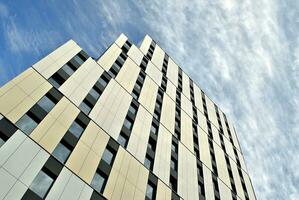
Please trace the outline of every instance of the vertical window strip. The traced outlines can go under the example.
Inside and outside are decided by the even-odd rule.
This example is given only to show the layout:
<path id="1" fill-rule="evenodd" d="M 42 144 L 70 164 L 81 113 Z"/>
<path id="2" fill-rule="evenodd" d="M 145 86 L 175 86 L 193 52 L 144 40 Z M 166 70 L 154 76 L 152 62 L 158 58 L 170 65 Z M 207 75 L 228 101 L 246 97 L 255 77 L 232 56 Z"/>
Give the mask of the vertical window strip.
<path id="1" fill-rule="evenodd" d="M 97 81 L 83 100 L 79 106 L 80 110 L 86 114 L 87 115 L 89 114 L 97 102 L 104 91 L 106 87 L 111 79 L 111 77 L 105 70 L 103 73 Z"/>
<path id="2" fill-rule="evenodd" d="M 63 164 L 66 163 L 67 160 L 76 146 L 82 135 L 88 125 L 90 121 L 90 119 L 82 112 L 80 112 L 74 121 L 71 125 L 66 133 L 60 141 L 54 150 L 52 154 L 55 158 Z"/>
<path id="3" fill-rule="evenodd" d="M 131 103 L 126 116 L 121 130 L 117 140 L 118 143 L 125 148 L 126 148 L 130 138 L 131 133 L 135 120 L 138 111 L 139 105 L 139 104 L 136 99 L 132 99 Z"/>
<path id="4" fill-rule="evenodd" d="M 96 171 L 91 183 L 91 187 L 97 192 L 103 195 L 106 184 L 114 163 L 119 146 L 116 141 L 115 141 L 111 138 L 110 138 L 102 155 L 102 157 L 99 163 Z"/>
<path id="5" fill-rule="evenodd" d="M 46 198 L 48 194 L 55 182 L 61 171 L 63 167 L 63 165 L 57 161 L 54 157 L 50 156 L 40 171 L 36 176 L 22 198 L 22 200 L 42 199 L 46 199 Z"/>
<path id="6" fill-rule="evenodd" d="M 123 45 L 121 49 L 122 49 L 123 52 L 127 54 L 132 45 L 132 43 L 128 40 L 126 40 L 126 41 Z"/>
<path id="7" fill-rule="evenodd" d="M 230 182 L 232 190 L 232 198 L 236 197 L 237 193 L 235 185 L 235 183 L 231 167 L 229 157 L 227 154 L 224 141 L 223 134 L 224 136 L 223 129 L 220 117 L 218 106 L 215 103 L 214 105 L 216 112 L 217 119 L 219 127 L 219 136 L 221 144 L 221 146 L 224 152 L 225 156 L 226 164 L 228 172 L 230 178 Z"/>
<path id="8" fill-rule="evenodd" d="M 154 41 L 153 39 L 148 50 L 147 54 L 146 55 L 149 59 L 150 61 L 152 57 L 155 49 L 156 43 Z"/>
<path id="9" fill-rule="evenodd" d="M 146 189 L 145 200 L 155 200 L 156 198 L 157 188 L 158 182 L 158 178 L 151 172 L 149 172 L 148 180 Z"/>
<path id="10" fill-rule="evenodd" d="M 112 78 L 116 78 L 116 77 L 118 74 L 123 65 L 127 59 L 127 54 L 122 51 L 118 57 L 112 65 L 109 70 L 108 73 Z"/>
<path id="11" fill-rule="evenodd" d="M 145 159 L 144 163 L 146 167 L 150 170 L 153 170 L 156 149 L 157 141 L 159 126 L 159 122 L 161 114 L 163 98 L 164 94 L 163 90 L 160 88 L 159 87 L 157 94 L 155 106 L 155 108 L 152 121 L 151 129 L 149 138 L 148 143 Z"/>
<path id="12" fill-rule="evenodd" d="M 239 176 L 240 177 L 243 190 L 243 191 L 245 195 L 245 199 L 248 200 L 249 200 L 249 198 L 246 186 L 242 172 L 242 170 L 239 158 L 236 147 L 235 146 L 233 142 L 231 133 L 230 128 L 228 124 L 227 118 L 225 114 L 223 112 L 224 120 L 225 118 L 225 123 L 230 139 L 230 141 L 233 145 L 233 149 L 234 153 L 237 163 L 237 165 Z"/>
<path id="13" fill-rule="evenodd" d="M 17 131 L 17 129 L 14 124 L 0 114 L 0 148 L 4 145 L 7 140 Z"/>
<path id="14" fill-rule="evenodd" d="M 47 80 L 55 87 L 58 88 L 77 70 L 86 60 L 87 60 L 89 56 L 82 50 L 77 54 L 69 61 L 64 65 Z"/>
<path id="15" fill-rule="evenodd" d="M 143 86 L 143 84 L 145 80 L 146 75 L 144 71 L 142 70 L 140 70 L 138 77 L 134 86 L 133 90 L 131 94 L 132 95 L 134 99 L 138 100 L 139 97 Z"/>
<path id="16" fill-rule="evenodd" d="M 179 142 L 176 137 L 172 136 L 172 142 L 171 155 L 170 170 L 170 174 L 169 183 L 172 190 L 176 193 L 178 188 L 177 189 L 178 179 L 178 158 L 179 146 Z"/>
<path id="17" fill-rule="evenodd" d="M 58 90 L 52 87 L 44 96 L 27 111 L 16 123 L 16 126 L 25 133 L 25 134 L 30 135 L 31 133 L 38 125 L 47 115 L 50 112 L 63 96 Z"/>

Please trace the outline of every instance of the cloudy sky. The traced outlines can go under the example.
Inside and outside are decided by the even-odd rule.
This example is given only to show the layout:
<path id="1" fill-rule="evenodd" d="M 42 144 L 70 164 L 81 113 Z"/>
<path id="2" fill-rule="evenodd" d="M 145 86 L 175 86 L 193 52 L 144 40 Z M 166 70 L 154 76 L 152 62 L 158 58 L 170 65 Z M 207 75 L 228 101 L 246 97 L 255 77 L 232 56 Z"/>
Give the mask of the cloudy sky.
<path id="1" fill-rule="evenodd" d="M 267 200 L 299 200 L 299 56 L 299 0 L 211 0 L 201 0 L 191 1 L 172 0 L 162 1 L 156 0 L 148 1 L 132 0 L 106 1 L 102 0 L 66 1 L 57 0 L 39 1 L 28 0 L 18 1 L 10 1 L 0 1 L 0 86 L 14 77 L 67 40 L 72 38 L 92 56 L 98 57 L 122 31 L 137 45 L 146 33 L 150 34 L 202 88 L 227 114 L 234 122 L 255 190 L 258 199 Z"/>

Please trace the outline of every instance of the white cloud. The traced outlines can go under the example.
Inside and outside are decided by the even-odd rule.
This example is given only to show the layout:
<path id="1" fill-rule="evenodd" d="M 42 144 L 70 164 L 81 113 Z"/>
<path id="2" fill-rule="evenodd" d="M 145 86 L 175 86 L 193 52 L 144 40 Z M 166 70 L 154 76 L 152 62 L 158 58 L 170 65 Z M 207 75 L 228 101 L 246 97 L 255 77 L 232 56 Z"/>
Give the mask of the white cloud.
<path id="1" fill-rule="evenodd" d="M 22 53 L 26 52 L 29 53 L 33 53 L 37 55 L 42 54 L 42 51 L 46 48 L 44 47 L 50 48 L 54 48 L 57 42 L 60 38 L 58 33 L 54 31 L 44 30 L 39 30 L 37 31 L 31 30 L 21 26 L 20 24 L 16 22 L 14 17 L 10 17 L 7 21 L 7 22 L 3 24 L 5 32 L 4 33 L 7 45 L 12 52 L 17 53 Z"/>
<path id="2" fill-rule="evenodd" d="M 290 81 L 298 79 L 298 56 L 296 69 L 290 70 L 293 64 L 290 46 L 291 38 L 287 38 L 279 17 L 286 12 L 291 12 L 292 8 L 288 6 L 288 10 L 279 10 L 280 5 L 276 2 L 266 0 L 255 2 L 249 0 L 240 2 L 231 0 L 214 2 L 208 1 L 190 1 L 186 2 L 169 0 L 165 2 L 156 1 L 136 2 L 136 6 L 140 11 L 146 25 L 142 28 L 149 30 L 151 36 L 180 63 L 182 68 L 186 70 L 219 105 L 233 118 L 241 143 L 256 192 L 259 199 L 293 199 L 299 195 L 299 189 L 295 187 L 299 182 L 297 169 L 298 165 L 291 158 L 299 155 L 294 137 L 299 128 L 289 120 L 296 118 L 297 124 L 299 118 L 297 113 L 287 113 L 290 110 L 298 108 L 298 95 L 293 96 L 296 90 Z"/>

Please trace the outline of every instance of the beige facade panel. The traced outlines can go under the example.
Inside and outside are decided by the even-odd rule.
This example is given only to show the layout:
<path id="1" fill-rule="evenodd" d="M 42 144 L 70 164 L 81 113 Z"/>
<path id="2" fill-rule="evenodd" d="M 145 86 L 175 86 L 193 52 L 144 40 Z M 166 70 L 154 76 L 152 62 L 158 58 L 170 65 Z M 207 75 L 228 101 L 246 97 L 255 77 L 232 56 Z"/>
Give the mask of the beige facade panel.
<path id="1" fill-rule="evenodd" d="M 17 181 L 15 184 L 8 193 L 5 197 L 4 200 L 10 200 L 21 199 L 24 193 L 26 192 L 27 188 L 21 181 Z"/>
<path id="2" fill-rule="evenodd" d="M 120 47 L 122 47 L 124 44 L 128 39 L 123 33 L 116 39 L 115 43 Z"/>
<path id="3" fill-rule="evenodd" d="M 11 91 L 9 90 L 15 86 L 15 83 L 12 81 L 10 81 L 8 82 L 4 85 L 0 87 L 0 98 L 2 96 L 9 91 Z M 16 77 L 16 78 L 20 76 L 21 74 L 20 75 Z M 22 74 L 25 73 L 24 71 Z"/>
<path id="4" fill-rule="evenodd" d="M 15 123 L 34 105 L 42 96 L 44 96 L 51 87 L 51 85 L 45 81 L 45 79 L 40 76 L 36 71 L 31 68 L 25 71 L 31 71 L 31 73 L 27 76 L 21 80 L 16 81 L 16 85 L 10 89 L 10 91 L 4 95 L 0 97 L 0 101 L 3 101 L 2 103 L 0 102 L 0 107 L 3 106 L 4 110 L 11 110 L 7 113 L 6 117 Z M 22 101 L 15 105 L 14 102 L 16 103 L 17 99 Z M 18 95 L 14 101 L 12 95 Z M 0 112 L 5 113 L 1 108 Z M 13 92 L 17 92 L 16 94 Z M 14 105 L 14 107 L 10 107 Z"/>
<path id="5" fill-rule="evenodd" d="M 213 136 L 213 141 L 214 139 L 215 143 L 221 147 L 220 136 L 218 135 L 222 133 L 219 133 L 219 131 L 212 123 L 211 125 L 212 132 Z"/>
<path id="6" fill-rule="evenodd" d="M 50 191 L 46 198 L 46 200 L 67 199 L 72 199 L 76 200 L 83 199 L 88 199 L 92 196 L 93 189 L 81 180 L 74 174 L 66 168 L 63 168 L 61 172 Z"/>
<path id="7" fill-rule="evenodd" d="M 227 200 L 232 200 L 232 196 L 230 188 L 226 187 L 228 186 L 226 185 L 221 181 L 218 178 L 218 182 L 220 197 L 220 199 Z"/>
<path id="8" fill-rule="evenodd" d="M 229 136 L 225 122 L 224 115 L 224 114 L 221 110 L 219 113 L 221 122 L 223 129 L 224 134 L 227 139 L 229 139 Z"/>
<path id="9" fill-rule="evenodd" d="M 248 174 L 243 172 L 244 179 L 248 194 L 250 200 L 254 200 L 256 199 L 255 196 L 252 185 L 251 181 L 248 175 Z"/>
<path id="10" fill-rule="evenodd" d="M 0 198 L 3 199 L 7 200 L 8 199 L 14 200 L 15 199 L 21 199 L 24 193 L 26 192 L 27 188 L 26 186 L 19 181 L 13 176 L 4 169 L 2 168 L 0 168 Z"/>
<path id="11" fill-rule="evenodd" d="M 241 199 L 245 199 L 244 193 L 243 190 L 241 183 L 241 180 L 239 175 L 237 166 L 235 162 L 234 163 L 230 157 L 230 163 L 232 171 L 235 184 L 237 193 L 238 195 Z"/>
<path id="12" fill-rule="evenodd" d="M 200 128 L 205 132 L 206 135 L 208 132 L 208 130 L 206 118 L 203 113 L 199 112 L 197 112 L 198 116 L 198 120 Z"/>
<path id="13" fill-rule="evenodd" d="M 103 72 L 104 71 L 92 58 L 88 58 L 75 72 L 72 76 L 69 77 L 66 81 L 59 89 L 64 95 L 71 99 L 74 104 L 78 106 L 79 106 L 90 90 L 99 78 Z"/>
<path id="14" fill-rule="evenodd" d="M 131 153 L 142 163 L 143 163 L 145 158 L 150 131 L 152 120 L 152 115 L 148 112 L 141 106 L 139 106 L 137 114 L 135 120 L 134 125 L 132 129 L 129 142 L 127 148 L 127 150 Z"/>
<path id="15" fill-rule="evenodd" d="M 146 55 L 152 41 L 152 39 L 147 35 L 146 35 L 143 40 L 140 47 L 141 52 L 145 55 Z"/>
<path id="16" fill-rule="evenodd" d="M 114 79 L 111 79 L 109 83 L 101 96 L 88 116 L 92 119 L 115 139 L 117 140 L 119 134 L 123 124 L 126 115 L 131 101 L 133 97 L 125 91 Z"/>
<path id="17" fill-rule="evenodd" d="M 85 181 L 90 184 L 98 165 L 107 144 L 110 137 L 100 128 L 96 124 L 91 121 L 86 128 L 71 155 L 66 164 L 69 168 Z"/>
<path id="18" fill-rule="evenodd" d="M 162 72 L 155 66 L 150 62 L 148 62 L 146 69 L 146 71 L 145 71 L 149 77 L 151 77 L 157 85 L 161 85 L 162 77 Z"/>
<path id="19" fill-rule="evenodd" d="M 181 141 L 192 153 L 193 151 L 193 136 L 192 123 L 192 119 L 183 111 L 181 111 Z"/>
<path id="20" fill-rule="evenodd" d="M 118 57 L 122 51 L 114 42 L 107 50 L 97 61 L 97 62 L 104 70 L 108 71 L 112 65 Z"/>
<path id="21" fill-rule="evenodd" d="M 120 147 L 116 156 L 106 187 L 104 191 L 104 196 L 109 199 L 139 199 L 136 197 L 142 197 L 142 200 L 145 196 L 145 194 L 148 176 L 148 172 L 145 167 L 140 164 L 134 157 L 129 154 L 121 147 Z"/>
<path id="22" fill-rule="evenodd" d="M 161 113 L 161 117 L 160 121 L 169 131 L 174 132 L 175 120 L 175 103 L 169 96 L 164 94 L 163 99 L 162 109 Z"/>
<path id="23" fill-rule="evenodd" d="M 12 175 L 15 177 L 19 178 L 30 165 L 32 161 L 38 154 L 41 149 L 38 145 L 34 143 L 31 139 L 27 137 L 21 145 L 17 148 L 15 148 L 15 150 L 5 162 L 2 167 Z"/>
<path id="24" fill-rule="evenodd" d="M 156 148 L 154 167 L 153 171 L 163 182 L 168 183 L 169 183 L 170 166 L 171 152 L 172 134 L 166 130 L 163 126 L 159 126 L 159 130 Z"/>
<path id="25" fill-rule="evenodd" d="M 3 93 L 0 97 L 0 111 L 3 115 L 7 116 L 11 111 L 13 113 L 7 118 L 16 121 L 16 118 L 20 118 L 20 117 L 24 111 L 24 113 L 31 107 L 29 106 L 35 104 L 29 99 L 28 98 L 28 92 L 33 90 L 32 87 L 38 87 L 38 85 L 32 86 L 30 86 L 30 91 L 29 89 L 25 91 L 21 88 L 20 89 L 19 85 L 13 84 L 7 92 Z M 22 76 L 22 81 L 28 77 L 28 76 L 32 75 L 33 71 L 32 69 L 29 69 L 25 71 L 27 75 L 25 78 L 23 74 L 20 78 L 19 76 L 15 79 L 20 79 Z M 15 108 L 19 107 L 21 110 Z M 25 102 L 22 104 L 23 100 Z M 20 81 L 17 82 L 20 83 Z M 29 81 L 24 81 L 27 82 Z"/>
<path id="26" fill-rule="evenodd" d="M 214 192 L 212 179 L 212 175 L 210 170 L 205 166 L 203 166 L 203 170 L 204 182 L 205 194 L 205 198 L 209 200 L 214 200 Z"/>
<path id="27" fill-rule="evenodd" d="M 75 42 L 71 41 L 69 41 L 44 58 L 40 61 L 33 65 L 34 70 L 35 69 L 47 79 L 50 77 L 57 71 L 73 57 L 78 53 L 82 50 L 81 49 Z"/>
<path id="28" fill-rule="evenodd" d="M 210 98 L 205 95 L 206 102 L 208 113 L 209 119 L 214 125 L 214 127 L 215 125 L 218 130 L 219 128 L 217 117 L 216 112 L 214 105 L 214 104 L 210 99 Z"/>
<path id="29" fill-rule="evenodd" d="M 160 70 L 162 70 L 163 63 L 165 54 L 165 52 L 157 45 L 156 44 L 153 55 L 151 60 L 154 65 Z"/>
<path id="30" fill-rule="evenodd" d="M 182 90 L 183 94 L 189 99 L 189 101 L 191 100 L 190 93 L 190 81 L 188 75 L 184 72 L 182 72 L 182 87 L 183 85 Z"/>
<path id="31" fill-rule="evenodd" d="M 168 79 L 175 85 L 176 88 L 178 85 L 178 72 L 179 68 L 174 61 L 170 58 L 169 57 L 167 71 L 167 75 Z"/>
<path id="32" fill-rule="evenodd" d="M 141 65 L 140 64 L 142 60 L 144 55 L 143 54 L 135 45 L 132 45 L 127 54 L 128 54 L 128 55 L 137 65 Z"/>
<path id="33" fill-rule="evenodd" d="M 172 192 L 170 188 L 165 185 L 162 181 L 158 180 L 157 189 L 156 199 L 159 200 L 170 200 L 171 198 L 171 194 Z"/>
<path id="34" fill-rule="evenodd" d="M 26 135 L 19 130 L 17 130 L 15 134 L 1 147 L 0 152 L 0 167 L 4 166 L 3 165 L 15 151 L 25 140 L 27 138 Z"/>
<path id="35" fill-rule="evenodd" d="M 152 79 L 147 76 L 146 76 L 139 98 L 139 102 L 152 114 L 153 114 L 155 106 L 156 98 L 158 90 L 158 87 Z"/>
<path id="36" fill-rule="evenodd" d="M 74 120 L 79 112 L 79 109 L 75 107 L 72 103 L 64 97 L 56 104 L 56 105 L 51 111 L 39 124 L 33 131 L 30 135 L 30 137 L 38 143 L 49 152 L 52 152 L 60 141 Z"/>
<path id="37" fill-rule="evenodd" d="M 170 96 L 172 100 L 175 100 L 176 98 L 176 89 L 175 85 L 171 82 L 170 82 L 168 78 L 167 84 L 166 93 Z"/>
<path id="38" fill-rule="evenodd" d="M 213 147 L 214 145 L 214 150 L 216 159 L 218 175 L 219 179 L 221 179 L 231 190 L 230 182 L 230 178 L 228 173 L 227 166 L 224 153 L 222 149 L 217 145 L 216 145 L 214 141 Z"/>
<path id="39" fill-rule="evenodd" d="M 237 151 L 239 159 L 241 166 L 242 169 L 247 173 L 248 172 L 247 169 L 244 159 L 244 158 L 243 154 L 239 151 Z"/>
<path id="40" fill-rule="evenodd" d="M 183 95 L 181 95 L 181 108 L 191 117 L 193 117 L 193 113 L 192 104 L 190 100 L 188 99 Z"/>
<path id="41" fill-rule="evenodd" d="M 211 158 L 209 148 L 208 137 L 206 133 L 200 128 L 198 128 L 199 147 L 200 149 L 200 158 L 203 163 L 210 169 L 212 169 Z"/>
<path id="42" fill-rule="evenodd" d="M 190 200 L 199 198 L 198 194 L 197 179 L 197 178 L 196 157 L 184 146 L 179 143 L 179 151 L 178 156 L 179 154 L 178 161 L 178 194 L 184 199 L 190 199 Z"/>
<path id="43" fill-rule="evenodd" d="M 118 74 L 116 78 L 116 81 L 130 93 L 133 89 L 139 73 L 140 72 L 140 68 L 129 58 L 127 58 L 121 69 Z"/>
<path id="44" fill-rule="evenodd" d="M 195 104 L 198 110 L 202 113 L 204 113 L 203 104 L 202 99 L 201 90 L 194 82 L 193 84 L 194 92 L 194 96 Z"/>
<path id="45" fill-rule="evenodd" d="M 226 150 L 226 153 L 230 156 L 228 157 L 232 158 L 233 161 L 236 162 L 236 159 L 234 153 L 232 144 L 228 139 L 224 137 L 224 142 Z"/>

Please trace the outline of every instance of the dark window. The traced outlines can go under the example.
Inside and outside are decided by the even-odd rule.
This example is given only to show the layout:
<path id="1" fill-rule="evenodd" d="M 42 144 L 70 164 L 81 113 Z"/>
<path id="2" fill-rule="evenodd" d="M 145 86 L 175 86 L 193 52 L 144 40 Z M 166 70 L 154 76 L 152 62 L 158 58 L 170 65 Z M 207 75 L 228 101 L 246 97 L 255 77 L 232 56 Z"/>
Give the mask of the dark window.
<path id="1" fill-rule="evenodd" d="M 172 170 L 177 171 L 177 163 L 172 157 L 171 160 L 171 169 L 174 169 Z"/>
<path id="2" fill-rule="evenodd" d="M 63 78 L 58 74 L 56 73 L 52 75 L 53 76 L 48 79 L 48 80 L 54 87 L 58 88 L 65 82 L 64 78 Z"/>
<path id="3" fill-rule="evenodd" d="M 153 169 L 153 162 L 152 158 L 151 158 L 147 155 L 146 155 L 144 163 L 145 167 L 151 170 Z"/>
<path id="4" fill-rule="evenodd" d="M 109 82 L 106 78 L 102 77 L 97 81 L 99 82 L 101 86 L 106 87 L 106 86 L 108 83 Z"/>
<path id="5" fill-rule="evenodd" d="M 85 98 L 80 105 L 81 106 L 79 106 L 82 111 L 87 114 L 88 113 L 90 112 L 93 106 L 92 106 L 90 102 L 88 102 Z"/>
<path id="6" fill-rule="evenodd" d="M 117 140 L 120 145 L 124 147 L 126 147 L 128 141 L 127 137 L 121 134 L 120 134 Z"/>
<path id="7" fill-rule="evenodd" d="M 136 107 L 131 105 L 129 108 L 129 110 L 134 116 L 136 114 L 137 110 L 137 108 Z"/>
<path id="8" fill-rule="evenodd" d="M 52 155 L 58 160 L 62 163 L 66 163 L 65 162 L 70 154 L 71 152 L 71 150 L 64 145 L 65 144 L 59 143 L 53 152 Z"/>
<path id="9" fill-rule="evenodd" d="M 52 184 L 54 181 L 54 179 L 48 175 L 48 174 L 41 170 L 37 175 L 31 184 L 29 188 L 40 197 L 43 198 L 45 197 Z"/>
<path id="10" fill-rule="evenodd" d="M 175 151 L 173 152 L 178 153 L 178 151 L 177 144 L 173 142 L 172 141 L 172 146 L 171 147 L 172 151 Z"/>
<path id="11" fill-rule="evenodd" d="M 150 130 L 151 130 L 152 133 L 156 135 L 157 135 L 158 129 L 157 131 L 157 127 L 156 127 L 153 125 L 152 125 Z"/>
<path id="12" fill-rule="evenodd" d="M 82 56 L 76 55 L 76 56 L 72 58 L 80 65 L 81 65 L 85 62 L 84 61 L 81 57 Z"/>
<path id="13" fill-rule="evenodd" d="M 59 175 L 59 174 L 63 167 L 63 165 L 61 164 L 56 160 L 52 157 L 49 157 L 49 158 L 43 167 L 40 171 L 36 176 L 29 187 L 29 190 L 24 194 L 23 199 L 30 199 L 30 191 L 32 194 L 32 192 L 39 196 L 40 198 L 44 199 L 47 195 L 48 192 L 52 186 L 54 182 Z"/>
<path id="14" fill-rule="evenodd" d="M 37 125 L 38 123 L 31 118 L 31 117 L 26 114 L 24 115 L 18 120 L 16 124 L 19 128 L 20 129 L 25 133 L 28 135 L 32 132 Z"/>
<path id="15" fill-rule="evenodd" d="M 150 138 L 148 143 L 148 147 L 153 151 L 155 151 L 156 147 L 155 141 L 151 138 Z"/>
<path id="16" fill-rule="evenodd" d="M 45 96 L 44 96 L 36 103 L 47 112 L 50 112 L 55 105 L 55 104 L 49 97 Z"/>
<path id="17" fill-rule="evenodd" d="M 62 68 L 70 77 L 74 72 L 75 70 L 71 68 L 68 64 L 65 64 Z"/>
<path id="18" fill-rule="evenodd" d="M 153 190 L 155 190 L 151 183 L 148 183 L 147 185 L 146 194 L 146 198 L 151 200 L 155 198 L 154 197 L 155 191 Z"/>
<path id="19" fill-rule="evenodd" d="M 160 115 L 156 112 L 154 112 L 153 115 L 154 118 L 158 120 L 159 120 Z"/>
<path id="20" fill-rule="evenodd" d="M 90 95 L 96 99 L 98 99 L 100 95 L 99 91 L 98 91 L 93 88 L 91 88 L 91 90 L 89 92 Z"/>
<path id="21" fill-rule="evenodd" d="M 111 165 L 113 163 L 114 155 L 109 149 L 105 149 L 104 154 L 103 152 L 102 160 L 103 160 L 109 165 Z"/>
<path id="22" fill-rule="evenodd" d="M 172 190 L 177 191 L 177 182 L 176 178 L 175 178 L 172 176 L 170 176 L 170 186 Z"/>
<path id="23" fill-rule="evenodd" d="M 131 130 L 131 129 L 133 125 L 133 123 L 126 118 L 124 122 L 124 126 L 128 129 Z"/>
<path id="24" fill-rule="evenodd" d="M 70 127 L 69 130 L 75 137 L 79 138 L 83 132 L 84 130 L 84 128 L 75 120 Z"/>
<path id="25" fill-rule="evenodd" d="M 91 185 L 94 189 L 100 193 L 102 193 L 104 189 L 107 179 L 106 175 L 100 171 L 97 171 L 95 174 L 91 183 Z"/>

